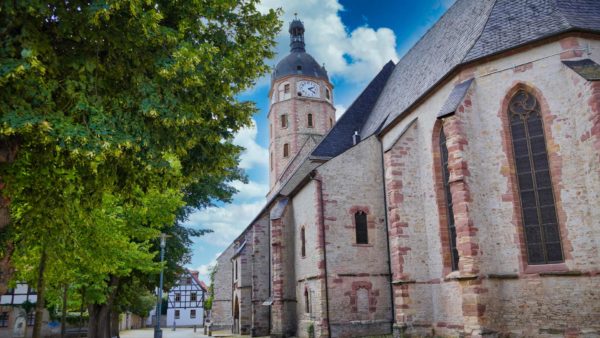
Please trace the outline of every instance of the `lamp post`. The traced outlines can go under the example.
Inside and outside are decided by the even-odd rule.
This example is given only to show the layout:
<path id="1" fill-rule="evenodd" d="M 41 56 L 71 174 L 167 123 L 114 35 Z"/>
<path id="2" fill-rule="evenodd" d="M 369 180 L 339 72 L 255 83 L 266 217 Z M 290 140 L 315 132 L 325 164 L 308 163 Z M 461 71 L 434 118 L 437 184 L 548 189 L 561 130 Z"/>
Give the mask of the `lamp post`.
<path id="1" fill-rule="evenodd" d="M 154 338 L 162 338 L 162 331 L 160 327 L 161 308 L 162 302 L 163 277 L 163 271 L 164 269 L 162 265 L 164 260 L 164 251 L 166 244 L 166 234 L 161 233 L 160 240 L 160 255 L 161 267 L 158 294 L 156 310 L 156 325 L 154 333 Z"/>

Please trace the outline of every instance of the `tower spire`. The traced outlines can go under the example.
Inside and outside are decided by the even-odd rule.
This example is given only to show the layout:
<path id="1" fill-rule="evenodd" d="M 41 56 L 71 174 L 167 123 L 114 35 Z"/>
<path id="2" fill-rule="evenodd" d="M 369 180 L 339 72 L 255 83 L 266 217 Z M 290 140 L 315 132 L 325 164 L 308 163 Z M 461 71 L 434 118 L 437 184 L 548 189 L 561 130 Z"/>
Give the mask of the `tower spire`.
<path id="1" fill-rule="evenodd" d="M 295 17 L 290 24 L 289 28 L 290 38 L 290 42 L 291 52 L 305 52 L 304 31 L 305 31 L 303 23 L 298 18 L 295 12 Z"/>

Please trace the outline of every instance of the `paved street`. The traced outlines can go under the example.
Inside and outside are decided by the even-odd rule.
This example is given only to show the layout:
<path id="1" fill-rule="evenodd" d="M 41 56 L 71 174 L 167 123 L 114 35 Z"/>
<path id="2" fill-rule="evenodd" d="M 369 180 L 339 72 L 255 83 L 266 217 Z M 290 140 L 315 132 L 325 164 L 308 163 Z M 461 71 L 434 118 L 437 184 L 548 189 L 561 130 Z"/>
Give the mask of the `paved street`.
<path id="1" fill-rule="evenodd" d="M 203 328 L 198 328 L 196 333 L 193 332 L 193 328 L 178 328 L 175 332 L 170 328 L 164 328 L 163 331 L 163 338 L 176 338 L 199 337 L 209 337 L 203 334 Z M 154 328 L 147 328 L 149 329 L 129 330 L 120 332 L 120 338 L 153 338 L 154 334 Z"/>

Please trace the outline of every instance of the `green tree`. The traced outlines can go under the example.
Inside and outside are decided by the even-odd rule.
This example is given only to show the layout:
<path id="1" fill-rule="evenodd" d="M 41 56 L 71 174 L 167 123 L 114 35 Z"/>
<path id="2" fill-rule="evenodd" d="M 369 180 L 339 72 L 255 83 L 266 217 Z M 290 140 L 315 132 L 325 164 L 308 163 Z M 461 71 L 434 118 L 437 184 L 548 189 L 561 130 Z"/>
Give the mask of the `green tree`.
<path id="1" fill-rule="evenodd" d="M 256 109 L 252 103 L 237 101 L 236 95 L 252 86 L 257 78 L 269 70 L 263 60 L 272 56 L 275 36 L 280 27 L 276 10 L 263 14 L 256 10 L 257 0 L 189 1 L 130 1 L 9 1 L 0 3 L 0 148 L 7 151 L 9 160 L 0 159 L 0 173 L 4 186 L 2 193 L 10 202 L 11 224 L 1 229 L 5 260 L 10 253 L 17 278 L 36 286 L 38 293 L 34 337 L 39 337 L 46 290 L 76 283 L 84 290 L 90 316 L 89 337 L 109 337 L 111 312 L 120 288 L 130 282 L 133 274 L 155 275 L 159 268 L 156 257 L 156 238 L 173 224 L 184 220 L 191 210 L 208 205 L 215 199 L 228 200 L 234 191 L 227 183 L 244 176 L 237 169 L 240 148 L 230 143 L 235 132 L 247 125 Z"/>

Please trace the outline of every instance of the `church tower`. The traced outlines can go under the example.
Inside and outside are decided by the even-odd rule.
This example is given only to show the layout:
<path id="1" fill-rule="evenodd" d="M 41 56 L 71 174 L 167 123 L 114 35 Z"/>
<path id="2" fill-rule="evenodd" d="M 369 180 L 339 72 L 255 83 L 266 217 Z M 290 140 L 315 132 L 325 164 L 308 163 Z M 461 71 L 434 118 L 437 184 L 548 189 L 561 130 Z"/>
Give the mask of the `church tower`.
<path id="1" fill-rule="evenodd" d="M 296 18 L 289 24 L 290 42 L 291 52 L 277 64 L 272 75 L 270 94 L 269 127 L 269 159 L 270 195 L 278 188 L 280 181 L 284 180 L 298 164 L 294 159 L 306 155 L 314 146 L 331 128 L 335 121 L 335 109 L 333 103 L 332 85 L 329 81 L 326 70 L 305 50 L 304 34 L 305 30 L 302 22 Z"/>

